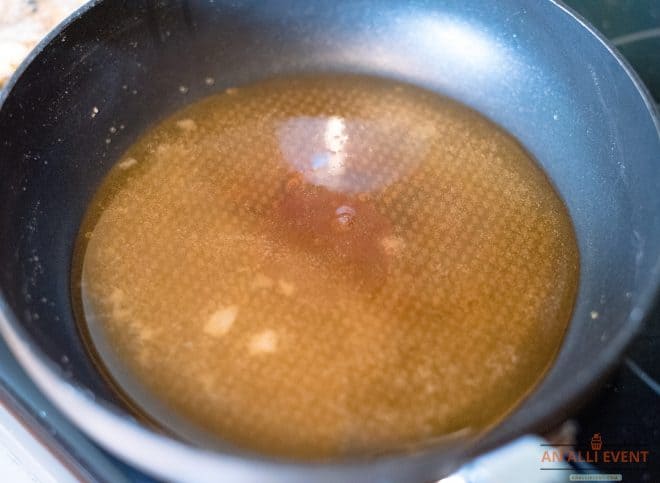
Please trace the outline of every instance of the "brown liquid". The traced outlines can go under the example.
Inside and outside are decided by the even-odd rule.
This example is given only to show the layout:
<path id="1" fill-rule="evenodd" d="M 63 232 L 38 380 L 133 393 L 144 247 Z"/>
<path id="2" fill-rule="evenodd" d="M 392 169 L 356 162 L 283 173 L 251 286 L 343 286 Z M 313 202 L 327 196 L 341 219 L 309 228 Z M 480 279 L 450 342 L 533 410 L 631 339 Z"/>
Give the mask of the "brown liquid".
<path id="1" fill-rule="evenodd" d="M 271 454 L 310 458 L 389 451 L 460 431 L 477 431 L 501 419 L 533 388 L 553 361 L 571 314 L 578 276 L 578 254 L 570 220 L 562 203 L 541 170 L 513 138 L 467 107 L 413 87 L 366 77 L 303 77 L 261 83 L 208 98 L 174 115 L 147 133 L 111 171 L 88 213 L 77 250 L 80 303 L 88 332 L 110 375 L 146 411 L 156 412 L 129 381 L 136 381 L 170 410 L 234 445 Z"/>

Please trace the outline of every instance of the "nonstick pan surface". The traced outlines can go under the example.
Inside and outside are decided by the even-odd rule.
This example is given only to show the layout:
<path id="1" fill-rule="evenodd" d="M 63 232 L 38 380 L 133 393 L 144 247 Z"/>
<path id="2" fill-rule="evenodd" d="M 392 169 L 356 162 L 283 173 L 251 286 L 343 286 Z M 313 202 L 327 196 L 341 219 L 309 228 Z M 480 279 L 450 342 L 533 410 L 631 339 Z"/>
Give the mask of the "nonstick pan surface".
<path id="1" fill-rule="evenodd" d="M 21 363 L 48 397 L 86 433 L 113 453 L 151 473 L 170 479 L 276 481 L 389 481 L 430 480 L 447 474 L 465 459 L 528 432 L 547 430 L 569 414 L 617 361 L 650 309 L 660 278 L 660 140 L 651 102 L 634 74 L 600 36 L 555 1 L 484 0 L 395 2 L 391 1 L 190 1 L 151 2 L 96 1 L 86 5 L 47 37 L 14 76 L 0 98 L 0 329 Z M 309 72 L 363 73 L 402 80 L 456 99 L 484 114 L 517 137 L 547 173 L 567 205 L 575 227 L 580 253 L 580 286 L 574 314 L 560 354 L 544 380 L 514 413 L 480 440 L 449 446 L 440 444 L 413 452 L 369 459 L 313 464 L 274 460 L 247 454 L 229 447 L 216 450 L 197 448 L 146 427 L 132 418 L 93 365 L 77 331 L 72 312 L 69 276 L 74 240 L 88 202 L 111 166 L 145 129 L 182 106 L 219 90 L 273 76 Z M 118 130 L 107 143 L 111 127 Z"/>

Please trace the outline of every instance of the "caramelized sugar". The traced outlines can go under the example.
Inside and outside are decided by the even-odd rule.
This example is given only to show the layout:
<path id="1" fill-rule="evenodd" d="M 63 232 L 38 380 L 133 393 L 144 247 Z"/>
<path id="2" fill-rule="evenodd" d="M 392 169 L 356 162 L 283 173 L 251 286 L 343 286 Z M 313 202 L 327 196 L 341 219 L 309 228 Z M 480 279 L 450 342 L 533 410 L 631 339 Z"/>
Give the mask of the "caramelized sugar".
<path id="1" fill-rule="evenodd" d="M 567 210 L 538 166 L 511 136 L 465 106 L 411 86 L 365 77 L 303 77 L 264 82 L 208 98 L 163 121 L 138 141 L 110 173 L 89 211 L 77 251 L 80 306 L 92 341 L 112 379 L 147 412 L 158 413 L 130 381 L 136 381 L 168 409 L 234 445 L 271 454 L 311 458 L 390 451 L 460 431 L 477 431 L 499 420 L 519 402 L 540 379 L 558 351 L 573 306 L 578 275 L 578 251 Z"/>

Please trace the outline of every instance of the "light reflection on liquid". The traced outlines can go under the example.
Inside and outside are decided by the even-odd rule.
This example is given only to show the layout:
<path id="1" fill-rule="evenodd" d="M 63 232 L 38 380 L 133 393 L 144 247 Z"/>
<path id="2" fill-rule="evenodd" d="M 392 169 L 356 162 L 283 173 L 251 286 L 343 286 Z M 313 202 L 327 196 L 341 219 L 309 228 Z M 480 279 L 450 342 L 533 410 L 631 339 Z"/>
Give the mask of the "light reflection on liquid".
<path id="1" fill-rule="evenodd" d="M 400 149 L 406 151 L 403 161 L 395 170 L 386 170 L 375 175 L 373 167 L 373 147 L 363 141 L 364 133 L 387 135 L 394 132 L 393 125 L 397 122 L 390 119 L 377 120 L 355 118 L 348 120 L 338 116 L 318 117 L 299 116 L 283 120 L 277 131 L 280 151 L 284 160 L 310 184 L 327 188 L 332 191 L 348 194 L 367 193 L 384 188 L 412 171 L 423 160 L 434 132 L 433 126 L 422 122 L 417 126 L 414 136 L 401 142 Z"/>

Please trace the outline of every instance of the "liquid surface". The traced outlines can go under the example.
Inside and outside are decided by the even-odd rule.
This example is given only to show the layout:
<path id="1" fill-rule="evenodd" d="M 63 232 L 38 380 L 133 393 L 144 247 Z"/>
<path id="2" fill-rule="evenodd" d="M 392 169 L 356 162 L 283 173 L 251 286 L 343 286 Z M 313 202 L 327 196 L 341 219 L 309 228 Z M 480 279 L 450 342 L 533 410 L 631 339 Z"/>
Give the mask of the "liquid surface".
<path id="1" fill-rule="evenodd" d="M 119 387 L 143 409 L 176 431 L 176 420 L 162 415 L 167 410 L 237 447 L 277 455 L 313 458 L 391 451 L 458 432 L 475 432 L 499 420 L 531 390 L 554 359 L 572 311 L 578 276 L 578 254 L 570 220 L 564 206 L 541 170 L 513 138 L 473 111 L 429 92 L 384 80 L 360 77 L 312 77 L 269 81 L 219 94 L 189 107 L 156 126 L 133 146 L 106 178 L 87 215 L 77 249 L 74 279 L 84 324 L 100 360 Z"/>

